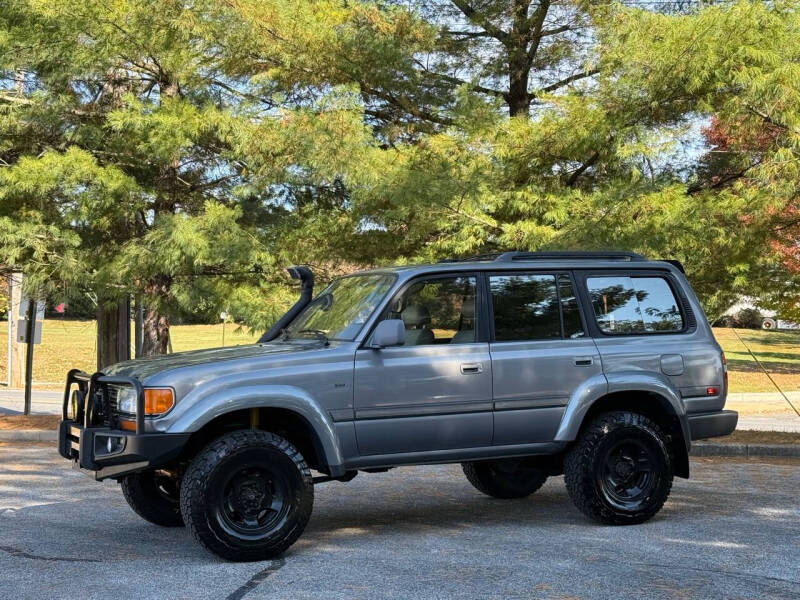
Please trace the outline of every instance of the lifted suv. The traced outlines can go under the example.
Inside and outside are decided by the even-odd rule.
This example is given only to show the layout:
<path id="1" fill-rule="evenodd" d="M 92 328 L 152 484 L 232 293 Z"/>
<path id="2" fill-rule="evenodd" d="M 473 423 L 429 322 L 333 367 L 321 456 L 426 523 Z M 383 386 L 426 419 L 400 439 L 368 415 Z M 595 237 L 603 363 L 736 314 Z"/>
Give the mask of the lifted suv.
<path id="1" fill-rule="evenodd" d="M 68 375 L 59 440 L 60 454 L 97 479 L 118 479 L 127 502 L 142 518 L 165 527 L 186 524 L 204 547 L 229 560 L 262 560 L 283 553 L 301 534 L 311 515 L 315 484 L 404 465 L 460 462 L 468 481 L 481 492 L 496 498 L 519 498 L 534 493 L 548 477 L 563 474 L 570 498 L 584 514 L 604 524 L 641 524 L 658 512 L 668 497 L 674 476 L 688 477 L 690 440 L 730 434 L 736 427 L 737 413 L 724 410 L 727 382 L 725 359 L 678 262 L 651 261 L 632 253 L 561 253 L 508 253 L 428 265 L 377 269 L 336 279 L 312 300 L 313 277 L 306 267 L 292 267 L 289 272 L 302 283 L 301 299 L 254 345 L 197 351 L 120 363 L 92 376 L 74 370 Z"/>

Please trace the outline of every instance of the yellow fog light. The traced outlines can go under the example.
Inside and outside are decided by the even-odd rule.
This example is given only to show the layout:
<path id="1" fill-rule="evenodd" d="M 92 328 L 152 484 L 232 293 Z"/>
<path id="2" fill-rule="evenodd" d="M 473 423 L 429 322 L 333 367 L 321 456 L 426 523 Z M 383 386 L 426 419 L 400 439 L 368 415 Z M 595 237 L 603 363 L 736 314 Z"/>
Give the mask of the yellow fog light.
<path id="1" fill-rule="evenodd" d="M 74 389 L 71 394 L 70 402 L 71 414 L 71 419 L 74 421 L 78 421 L 79 412 L 82 408 L 84 399 L 83 393 L 78 389 Z"/>

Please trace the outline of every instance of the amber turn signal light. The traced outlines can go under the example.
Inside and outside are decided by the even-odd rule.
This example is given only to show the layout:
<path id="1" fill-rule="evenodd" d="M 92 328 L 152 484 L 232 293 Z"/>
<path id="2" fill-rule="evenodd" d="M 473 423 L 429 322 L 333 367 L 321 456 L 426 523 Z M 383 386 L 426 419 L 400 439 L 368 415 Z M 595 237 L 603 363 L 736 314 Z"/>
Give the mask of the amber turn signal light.
<path id="1" fill-rule="evenodd" d="M 174 405 L 174 398 L 172 389 L 166 388 L 145 388 L 144 393 L 144 401 L 145 409 L 144 411 L 146 415 L 153 415 L 165 413 Z"/>

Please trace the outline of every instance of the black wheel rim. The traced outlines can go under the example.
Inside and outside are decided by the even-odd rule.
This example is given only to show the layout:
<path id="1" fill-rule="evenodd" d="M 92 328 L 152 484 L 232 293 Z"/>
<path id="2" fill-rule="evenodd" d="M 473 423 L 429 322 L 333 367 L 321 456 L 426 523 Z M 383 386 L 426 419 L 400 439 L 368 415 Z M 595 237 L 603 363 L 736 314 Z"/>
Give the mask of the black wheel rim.
<path id="1" fill-rule="evenodd" d="M 607 501 L 616 508 L 625 511 L 634 511 L 640 509 L 650 497 L 658 482 L 657 465 L 657 455 L 648 444 L 641 440 L 630 439 L 613 444 L 605 454 L 600 475 L 600 488 Z"/>
<path id="2" fill-rule="evenodd" d="M 219 524 L 230 534 L 240 538 L 257 540 L 266 536 L 280 526 L 286 518 L 291 507 L 290 496 L 290 486 L 285 476 L 280 472 L 266 465 L 244 465 L 230 473 L 222 485 L 218 487 L 217 514 Z"/>

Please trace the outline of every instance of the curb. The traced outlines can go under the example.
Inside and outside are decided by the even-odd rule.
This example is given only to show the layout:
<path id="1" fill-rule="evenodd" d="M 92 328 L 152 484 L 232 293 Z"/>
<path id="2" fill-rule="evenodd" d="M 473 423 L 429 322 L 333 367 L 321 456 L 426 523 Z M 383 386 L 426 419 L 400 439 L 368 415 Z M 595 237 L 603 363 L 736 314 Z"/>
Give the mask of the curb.
<path id="1" fill-rule="evenodd" d="M 53 430 L 0 430 L 0 441 L 57 441 L 58 437 L 58 432 Z"/>
<path id="2" fill-rule="evenodd" d="M 800 458 L 800 445 L 794 444 L 739 444 L 699 442 L 692 444 L 690 456 L 695 457 L 713 456 L 732 457 L 791 457 Z"/>

